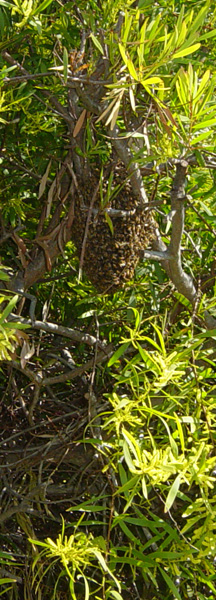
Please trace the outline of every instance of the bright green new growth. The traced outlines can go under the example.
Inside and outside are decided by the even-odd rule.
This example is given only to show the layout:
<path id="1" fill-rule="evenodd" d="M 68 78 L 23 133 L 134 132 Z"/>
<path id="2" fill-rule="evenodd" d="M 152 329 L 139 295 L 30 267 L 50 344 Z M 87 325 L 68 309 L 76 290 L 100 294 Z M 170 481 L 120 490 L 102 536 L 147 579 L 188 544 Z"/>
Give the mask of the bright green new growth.
<path id="1" fill-rule="evenodd" d="M 53 563 L 60 561 L 64 568 L 58 576 L 54 591 L 53 598 L 57 597 L 57 591 L 59 579 L 65 574 L 69 577 L 69 587 L 71 598 L 77 600 L 76 589 L 75 585 L 80 579 L 84 581 L 85 600 L 88 600 L 90 595 L 89 582 L 89 578 L 86 577 L 84 572 L 87 567 L 99 568 L 102 574 L 103 578 L 107 575 L 113 580 L 120 592 L 120 584 L 109 569 L 105 561 L 102 553 L 106 548 L 105 541 L 102 537 L 94 539 L 92 535 L 87 535 L 84 533 L 75 531 L 80 524 L 84 515 L 82 516 L 77 524 L 74 533 L 68 537 L 65 533 L 65 524 L 63 519 L 62 524 L 62 531 L 55 542 L 49 538 L 43 543 L 37 540 L 29 539 L 34 546 L 40 546 L 44 549 L 38 553 L 33 563 L 33 571 L 36 570 L 34 577 L 34 582 L 36 582 L 36 591 L 38 590 L 44 576 L 51 567 Z M 44 568 L 48 561 L 48 567 Z M 100 587 L 103 587 L 103 579 Z"/>

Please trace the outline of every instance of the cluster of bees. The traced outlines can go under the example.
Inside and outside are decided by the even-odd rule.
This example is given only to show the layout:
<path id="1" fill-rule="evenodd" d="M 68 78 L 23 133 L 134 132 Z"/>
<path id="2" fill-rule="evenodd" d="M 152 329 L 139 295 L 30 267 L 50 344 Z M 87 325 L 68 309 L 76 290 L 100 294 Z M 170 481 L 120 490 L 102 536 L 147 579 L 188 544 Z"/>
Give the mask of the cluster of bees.
<path id="1" fill-rule="evenodd" d="M 133 277 L 142 250 L 147 247 L 153 236 L 153 220 L 149 213 L 141 210 L 138 199 L 133 193 L 131 185 L 127 178 L 127 174 L 122 164 L 116 167 L 112 183 L 112 190 L 119 184 L 120 188 L 117 195 L 111 194 L 110 204 L 104 208 L 101 207 L 101 200 L 99 190 L 95 201 L 89 224 L 86 242 L 84 246 L 84 253 L 83 268 L 85 273 L 99 292 L 111 293 L 122 286 Z M 80 194 L 76 194 L 75 209 L 75 215 L 72 233 L 72 237 L 80 257 L 82 250 L 89 204 L 95 191 L 98 180 L 95 173 L 86 185 L 80 184 Z M 122 211 L 122 215 L 109 213 L 112 223 L 111 228 L 105 217 L 106 208 Z M 108 182 L 104 180 L 103 187 L 104 198 L 106 195 Z"/>

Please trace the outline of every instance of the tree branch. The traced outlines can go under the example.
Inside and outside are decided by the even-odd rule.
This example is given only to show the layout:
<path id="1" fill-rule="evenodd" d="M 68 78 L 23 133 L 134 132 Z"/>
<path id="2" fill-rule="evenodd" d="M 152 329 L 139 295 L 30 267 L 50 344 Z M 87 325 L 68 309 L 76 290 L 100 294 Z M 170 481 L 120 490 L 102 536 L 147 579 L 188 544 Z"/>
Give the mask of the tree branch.
<path id="1" fill-rule="evenodd" d="M 185 196 L 185 181 L 188 164 L 186 161 L 180 161 L 176 166 L 176 174 L 173 181 L 173 185 L 171 191 L 171 210 L 173 215 L 172 220 L 172 228 L 170 244 L 168 248 L 170 256 L 169 262 L 170 270 L 170 276 L 178 291 L 182 294 L 193 304 L 195 303 L 197 293 L 192 278 L 183 270 L 181 260 L 181 242 L 184 229 L 184 224 L 185 210 L 184 206 Z"/>
<path id="2" fill-rule="evenodd" d="M 11 313 L 9 317 L 9 321 L 13 321 L 22 323 L 29 326 L 34 329 L 40 330 L 67 338 L 79 343 L 85 343 L 90 346 L 94 346 L 97 342 L 101 348 L 103 347 L 105 348 L 103 344 L 96 339 L 96 337 L 86 333 L 66 327 L 58 325 L 54 323 L 46 322 L 42 322 L 38 320 L 35 321 L 33 327 L 31 320 L 15 314 Z"/>
<path id="3" fill-rule="evenodd" d="M 197 293 L 192 278 L 183 270 L 181 260 L 181 242 L 184 229 L 184 221 L 185 211 L 184 207 L 185 195 L 185 185 L 186 173 L 188 165 L 186 161 L 182 160 L 177 162 L 176 167 L 176 173 L 173 181 L 173 185 L 171 191 L 171 202 L 172 224 L 171 240 L 168 248 L 161 239 L 159 231 L 153 245 L 153 248 L 156 252 L 151 253 L 147 251 L 143 252 L 145 257 L 163 261 L 163 265 L 169 277 L 174 284 L 177 290 L 189 300 L 193 305 L 195 302 Z"/>

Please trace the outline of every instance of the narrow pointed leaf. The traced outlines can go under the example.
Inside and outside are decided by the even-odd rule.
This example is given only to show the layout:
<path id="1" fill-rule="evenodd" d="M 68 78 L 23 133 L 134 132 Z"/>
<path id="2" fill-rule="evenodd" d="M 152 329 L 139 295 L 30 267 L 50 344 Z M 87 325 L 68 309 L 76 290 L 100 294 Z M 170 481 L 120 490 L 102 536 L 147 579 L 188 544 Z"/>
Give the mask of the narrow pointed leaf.
<path id="1" fill-rule="evenodd" d="M 170 509 L 174 502 L 176 497 L 179 490 L 180 485 L 181 481 L 181 474 L 179 474 L 174 481 L 169 491 L 166 501 L 164 511 L 165 513 L 170 510 Z"/>
<path id="2" fill-rule="evenodd" d="M 2 313 L 0 319 L 0 324 L 2 324 L 7 317 L 12 311 L 18 300 L 19 296 L 17 295 L 15 295 L 9 302 Z"/>
<path id="3" fill-rule="evenodd" d="M 32 14 L 34 15 L 34 16 L 39 14 L 49 6 L 53 0 L 44 0 L 36 9 Z"/>
<path id="4" fill-rule="evenodd" d="M 172 580 L 166 572 L 160 567 L 159 568 L 159 569 L 164 579 L 172 593 L 173 593 L 175 600 L 182 600 L 182 598 L 177 588 Z"/>
<path id="5" fill-rule="evenodd" d="M 66 48 L 64 48 L 63 55 L 63 74 L 65 84 L 67 82 L 68 70 L 68 53 Z"/>
<path id="6" fill-rule="evenodd" d="M 127 349 L 130 344 L 129 341 L 128 343 L 122 344 L 114 354 L 113 354 L 108 363 L 108 366 L 112 366 L 124 353 Z"/>
<path id="7" fill-rule="evenodd" d="M 95 46 L 103 56 L 104 53 L 103 48 L 101 44 L 97 38 L 95 37 L 93 33 L 91 33 L 90 36 Z"/>
<path id="8" fill-rule="evenodd" d="M 197 43 L 193 45 L 178 51 L 175 53 L 174 53 L 172 58 L 174 59 L 179 58 L 184 56 L 188 56 L 186 55 L 191 54 L 198 50 L 200 47 L 200 43 Z"/>

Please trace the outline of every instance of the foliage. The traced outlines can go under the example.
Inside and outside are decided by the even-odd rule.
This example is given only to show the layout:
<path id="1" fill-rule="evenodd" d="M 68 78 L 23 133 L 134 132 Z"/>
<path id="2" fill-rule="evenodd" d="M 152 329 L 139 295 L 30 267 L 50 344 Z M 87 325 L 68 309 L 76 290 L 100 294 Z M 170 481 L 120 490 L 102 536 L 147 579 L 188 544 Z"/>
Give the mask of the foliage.
<path id="1" fill-rule="evenodd" d="M 92 566 L 91 562 L 95 558 L 102 573 L 108 573 L 114 580 L 120 590 L 119 584 L 108 568 L 101 552 L 101 549 L 105 550 L 105 542 L 102 537 L 94 540 L 92 535 L 87 536 L 81 532 L 76 532 L 69 537 L 64 536 L 65 523 L 63 521 L 62 531 L 55 543 L 49 538 L 44 542 L 29 540 L 34 544 L 41 546 L 44 548 L 37 556 L 33 563 L 33 571 L 38 563 L 45 559 L 52 559 L 55 563 L 59 557 L 64 569 L 60 574 L 58 578 L 54 589 L 53 596 L 55 599 L 59 578 L 65 575 L 69 576 L 69 585 L 71 597 L 76 600 L 77 596 L 75 592 L 75 581 L 82 579 L 84 580 L 85 599 L 88 600 L 89 596 L 89 582 L 84 573 L 87 566 Z M 43 570 L 41 575 L 42 565 L 40 564 L 35 576 L 35 580 L 40 574 L 40 578 L 37 587 L 39 587 L 43 576 Z M 82 517 L 77 524 L 76 529 L 80 524 Z M 46 572 L 52 565 L 51 561 Z"/>
<path id="2" fill-rule="evenodd" d="M 216 554 L 215 510 L 215 274 L 215 35 L 215 7 L 209 1 L 171 2 L 148 0 L 55 1 L 51 0 L 0 0 L 0 45 L 1 199 L 1 258 L 0 371 L 2 434 L 0 445 L 2 488 L 0 575 L 1 594 L 34 600 L 69 597 L 102 600 L 133 600 L 147 597 L 152 600 L 210 599 L 216 596 L 215 558 Z M 149 202 L 147 208 L 154 216 L 154 228 L 160 230 L 161 245 L 166 244 L 163 257 L 159 246 L 143 255 L 132 278 L 121 289 L 101 294 L 93 287 L 83 269 L 84 239 L 79 260 L 70 229 L 79 199 L 87 223 L 86 200 L 98 219 L 102 213 L 112 239 L 115 235 L 111 202 L 124 192 L 125 180 L 115 185 L 115 167 L 123 164 L 135 195 L 137 171 Z M 187 170 L 183 186 L 178 188 L 178 170 L 184 158 Z M 24 274 L 24 292 L 15 285 L 20 271 Z M 188 283 L 195 289 L 195 297 L 186 292 Z M 183 200 L 186 206 L 180 217 L 176 214 Z M 30 307 L 37 296 L 36 316 Z"/>
<path id="3" fill-rule="evenodd" d="M 20 323 L 16 323 L 12 325 L 10 322 L 7 322 L 7 318 L 16 305 L 18 299 L 18 295 L 14 296 L 8 301 L 8 296 L 5 294 L 3 288 L 1 291 L 0 302 L 4 307 L 2 312 L 0 314 L 0 360 L 11 360 L 11 355 L 14 351 L 15 347 L 18 342 L 18 331 L 20 328 Z M 9 278 L 7 274 L 3 270 L 0 274 L 0 278 L 5 282 Z M 6 306 L 3 305 L 7 302 Z"/>

